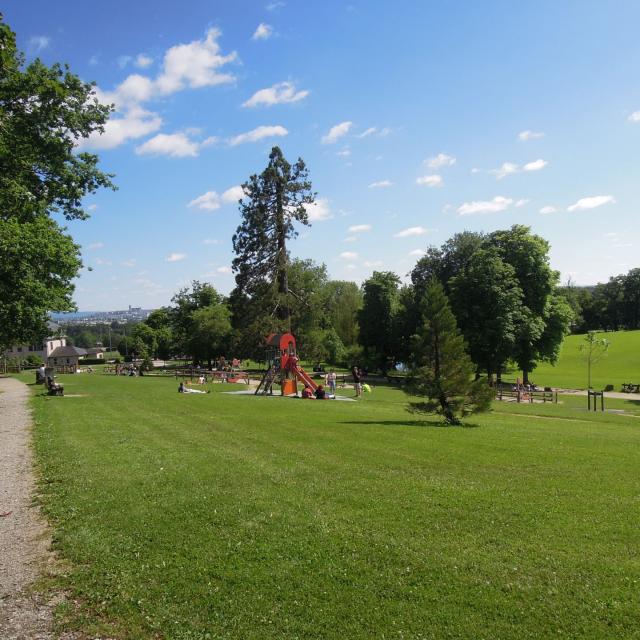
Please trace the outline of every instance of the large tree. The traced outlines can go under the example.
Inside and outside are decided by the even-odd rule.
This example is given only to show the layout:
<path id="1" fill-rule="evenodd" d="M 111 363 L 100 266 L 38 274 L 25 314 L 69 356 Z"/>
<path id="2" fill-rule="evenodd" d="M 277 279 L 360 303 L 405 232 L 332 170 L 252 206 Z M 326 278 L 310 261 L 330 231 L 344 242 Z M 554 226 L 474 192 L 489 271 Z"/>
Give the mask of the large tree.
<path id="1" fill-rule="evenodd" d="M 55 64 L 49 68 L 38 59 L 26 65 L 24 55 L 17 50 L 15 35 L 0 16 L 0 262 L 2 270 L 0 297 L 0 348 L 14 342 L 32 342 L 45 333 L 48 311 L 72 310 L 73 279 L 81 267 L 80 250 L 62 228 L 48 217 L 57 212 L 69 220 L 86 218 L 82 199 L 100 187 L 112 187 L 110 176 L 99 170 L 97 155 L 75 152 L 76 143 L 96 131 L 101 131 L 112 107 L 100 105 L 94 94 L 93 85 L 83 82 L 66 67 Z M 18 287 L 11 285 L 19 279 Z"/>
<path id="2" fill-rule="evenodd" d="M 512 267 L 522 292 L 522 302 L 519 322 L 513 357 L 522 371 L 524 383 L 528 381 L 528 376 L 539 360 L 552 359 L 557 352 L 557 346 L 549 342 L 554 336 L 560 344 L 569 327 L 569 318 L 561 331 L 546 332 L 547 324 L 552 321 L 557 326 L 565 316 L 561 313 L 552 319 L 550 314 L 559 308 L 553 302 L 560 275 L 549 266 L 549 243 L 541 237 L 531 233 L 529 228 L 523 225 L 514 225 L 509 229 L 494 232 L 487 237 L 485 246 L 495 248 L 503 261 Z"/>
<path id="3" fill-rule="evenodd" d="M 384 374 L 398 359 L 400 343 L 396 325 L 399 317 L 400 303 L 399 290 L 400 280 L 395 273 L 374 271 L 371 277 L 363 283 L 363 306 L 359 313 L 360 337 L 360 343 L 363 347 L 366 364 L 381 370 Z"/>
<path id="4" fill-rule="evenodd" d="M 478 373 L 486 372 L 491 382 L 494 374 L 500 376 L 505 364 L 513 352 L 517 337 L 521 314 L 522 291 L 516 278 L 513 267 L 502 260 L 495 249 L 479 249 L 472 257 L 465 272 L 450 279 L 451 301 L 458 324 L 468 344 L 469 354 L 476 365 Z"/>
<path id="5" fill-rule="evenodd" d="M 488 410 L 494 392 L 481 380 L 473 381 L 474 365 L 466 352 L 464 340 L 457 327 L 456 321 L 441 284 L 434 277 L 427 285 L 421 301 L 422 313 L 422 324 L 414 340 L 409 379 L 405 390 L 409 393 L 419 396 L 422 400 L 409 403 L 414 412 L 437 413 L 443 416 L 448 424 L 459 424 L 463 416 Z"/>
<path id="6" fill-rule="evenodd" d="M 315 198 L 304 161 L 300 158 L 292 166 L 285 158 L 279 147 L 273 147 L 269 157 L 269 163 L 261 174 L 254 174 L 242 185 L 244 196 L 240 201 L 242 220 L 233 237 L 233 248 L 236 255 L 233 264 L 239 296 L 251 296 L 258 290 L 264 288 L 264 283 L 276 282 L 277 288 L 277 315 L 283 322 L 285 329 L 289 329 L 292 302 L 289 284 L 289 271 L 290 263 L 287 241 L 297 235 L 295 224 L 309 225 L 307 207 L 313 204 Z"/>

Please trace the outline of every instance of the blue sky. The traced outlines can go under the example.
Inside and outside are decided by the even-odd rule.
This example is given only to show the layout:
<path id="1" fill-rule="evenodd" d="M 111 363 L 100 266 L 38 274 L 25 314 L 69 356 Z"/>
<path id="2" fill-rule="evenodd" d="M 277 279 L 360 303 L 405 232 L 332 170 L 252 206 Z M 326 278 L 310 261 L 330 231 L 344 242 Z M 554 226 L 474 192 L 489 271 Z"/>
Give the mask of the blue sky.
<path id="1" fill-rule="evenodd" d="M 639 265 L 640 161 L 640 2 L 401 2 L 363 1 L 167 2 L 163 0 L 95 4 L 70 0 L 59 3 L 9 0 L 2 9 L 28 58 L 67 62 L 84 80 L 95 80 L 101 96 L 119 107 L 105 135 L 86 144 L 100 154 L 103 169 L 116 174 L 117 192 L 102 192 L 86 200 L 92 218 L 67 225 L 82 249 L 86 267 L 77 283 L 76 302 L 82 310 L 161 306 L 192 279 L 207 280 L 225 294 L 233 287 L 231 237 L 238 224 L 237 186 L 266 164 L 271 145 L 279 144 L 290 161 L 303 157 L 319 199 L 311 214 L 313 222 L 290 247 L 294 255 L 326 263 L 331 278 L 362 281 L 374 270 L 393 270 L 404 278 L 428 244 L 439 244 L 463 229 L 489 231 L 523 222 L 552 243 L 552 265 L 579 284 L 591 284 Z"/>

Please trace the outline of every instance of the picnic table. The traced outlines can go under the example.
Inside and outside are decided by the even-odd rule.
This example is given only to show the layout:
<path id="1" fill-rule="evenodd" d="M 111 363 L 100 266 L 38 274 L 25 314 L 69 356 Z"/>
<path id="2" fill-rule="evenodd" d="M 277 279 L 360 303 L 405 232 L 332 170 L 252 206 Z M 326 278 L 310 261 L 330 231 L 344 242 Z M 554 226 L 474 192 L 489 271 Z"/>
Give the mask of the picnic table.
<path id="1" fill-rule="evenodd" d="M 630 383 L 623 383 L 622 386 L 622 392 L 627 393 L 640 393 L 640 384 Z"/>

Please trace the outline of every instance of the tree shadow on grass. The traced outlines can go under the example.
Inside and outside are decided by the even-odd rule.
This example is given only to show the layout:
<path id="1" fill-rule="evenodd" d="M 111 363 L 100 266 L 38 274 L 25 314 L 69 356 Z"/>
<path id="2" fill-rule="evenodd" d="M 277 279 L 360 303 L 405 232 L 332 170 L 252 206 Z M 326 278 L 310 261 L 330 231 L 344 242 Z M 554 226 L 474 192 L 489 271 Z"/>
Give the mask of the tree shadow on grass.
<path id="1" fill-rule="evenodd" d="M 451 425 L 441 420 L 358 420 L 342 421 L 338 424 L 343 424 L 369 426 L 415 427 L 422 428 L 430 428 L 445 429 L 450 428 L 455 429 L 459 428 L 468 429 L 480 428 L 480 424 L 466 422 L 459 425 Z"/>

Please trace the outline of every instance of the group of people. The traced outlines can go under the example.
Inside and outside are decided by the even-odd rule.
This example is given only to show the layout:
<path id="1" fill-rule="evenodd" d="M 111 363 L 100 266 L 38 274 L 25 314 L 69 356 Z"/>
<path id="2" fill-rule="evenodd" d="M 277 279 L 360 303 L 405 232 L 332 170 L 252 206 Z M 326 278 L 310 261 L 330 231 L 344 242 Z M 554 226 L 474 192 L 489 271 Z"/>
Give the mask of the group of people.
<path id="1" fill-rule="evenodd" d="M 333 395 L 327 394 L 327 393 L 323 385 L 318 386 L 314 392 L 309 384 L 305 384 L 305 385 L 301 393 L 301 398 L 304 399 L 319 399 L 317 400 L 334 399 L 335 397 L 335 390 Z"/>

